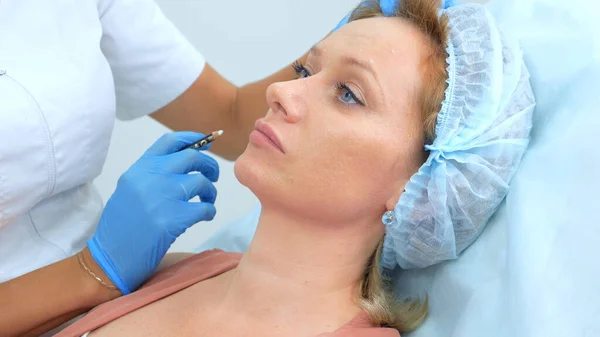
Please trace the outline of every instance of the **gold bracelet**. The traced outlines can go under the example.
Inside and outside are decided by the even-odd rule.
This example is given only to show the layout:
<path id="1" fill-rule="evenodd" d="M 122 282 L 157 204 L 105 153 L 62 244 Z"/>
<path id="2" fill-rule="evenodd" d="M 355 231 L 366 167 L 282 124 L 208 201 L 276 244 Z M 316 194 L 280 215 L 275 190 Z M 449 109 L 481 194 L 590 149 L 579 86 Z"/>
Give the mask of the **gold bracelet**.
<path id="1" fill-rule="evenodd" d="M 80 251 L 77 255 L 78 260 L 81 267 L 91 276 L 98 282 L 103 286 L 109 289 L 113 290 L 117 290 L 118 288 L 114 286 L 108 284 L 103 281 L 93 272 L 87 267 L 84 261 L 83 256 L 83 251 Z"/>

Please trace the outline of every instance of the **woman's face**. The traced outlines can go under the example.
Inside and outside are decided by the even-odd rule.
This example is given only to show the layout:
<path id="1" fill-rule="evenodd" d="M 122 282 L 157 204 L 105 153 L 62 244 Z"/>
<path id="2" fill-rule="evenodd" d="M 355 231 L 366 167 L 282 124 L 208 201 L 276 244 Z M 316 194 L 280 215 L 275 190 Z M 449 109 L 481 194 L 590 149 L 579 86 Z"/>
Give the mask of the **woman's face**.
<path id="1" fill-rule="evenodd" d="M 296 65 L 299 79 L 271 85 L 267 91 L 267 99 L 270 109 L 265 117 L 257 122 L 246 150 L 236 162 L 235 173 L 240 182 L 251 189 L 260 200 L 264 208 L 273 205 L 282 209 L 292 216 L 310 217 L 327 225 L 345 224 L 349 221 L 378 221 L 387 208 L 395 204 L 406 182 L 418 169 L 424 160 L 422 119 L 416 103 L 421 81 L 422 62 L 428 51 L 425 39 L 417 29 L 397 18 L 374 18 L 352 22 L 328 37 L 313 48 L 305 65 Z"/>

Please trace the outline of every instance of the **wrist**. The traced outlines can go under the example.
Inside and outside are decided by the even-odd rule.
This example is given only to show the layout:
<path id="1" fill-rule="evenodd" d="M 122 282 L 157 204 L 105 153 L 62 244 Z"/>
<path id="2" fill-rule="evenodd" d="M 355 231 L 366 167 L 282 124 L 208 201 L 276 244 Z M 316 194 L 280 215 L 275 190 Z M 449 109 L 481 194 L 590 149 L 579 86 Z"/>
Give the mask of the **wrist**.
<path id="1" fill-rule="evenodd" d="M 98 265 L 93 258 L 87 246 L 82 252 L 81 257 L 83 264 L 87 267 L 88 271 L 82 266 L 78 256 L 72 256 L 73 262 L 78 270 L 78 281 L 81 287 L 87 295 L 86 297 L 89 301 L 90 307 L 96 306 L 100 304 L 111 300 L 121 296 L 121 292 L 117 289 L 112 289 L 108 288 L 116 286 Z M 103 282 L 101 284 L 92 274 L 92 273 Z"/>

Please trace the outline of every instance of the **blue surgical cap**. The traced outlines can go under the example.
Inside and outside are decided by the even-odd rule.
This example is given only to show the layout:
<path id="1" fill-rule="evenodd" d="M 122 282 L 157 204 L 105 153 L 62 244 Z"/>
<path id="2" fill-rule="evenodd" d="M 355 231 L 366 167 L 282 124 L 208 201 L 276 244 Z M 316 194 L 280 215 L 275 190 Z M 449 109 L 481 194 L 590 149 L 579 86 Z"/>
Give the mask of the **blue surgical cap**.
<path id="1" fill-rule="evenodd" d="M 448 84 L 437 120 L 435 141 L 424 148 L 430 152 L 427 161 L 409 181 L 394 210 L 392 220 L 387 223 L 381 263 L 382 267 L 392 269 L 397 265 L 403 268 L 420 268 L 455 258 L 477 238 L 508 192 L 509 185 L 528 146 L 535 102 L 528 75 L 518 44 L 500 33 L 491 14 L 482 5 L 470 4 L 451 6 L 454 2 L 447 1 L 439 12 L 448 16 L 450 32 L 447 44 Z"/>

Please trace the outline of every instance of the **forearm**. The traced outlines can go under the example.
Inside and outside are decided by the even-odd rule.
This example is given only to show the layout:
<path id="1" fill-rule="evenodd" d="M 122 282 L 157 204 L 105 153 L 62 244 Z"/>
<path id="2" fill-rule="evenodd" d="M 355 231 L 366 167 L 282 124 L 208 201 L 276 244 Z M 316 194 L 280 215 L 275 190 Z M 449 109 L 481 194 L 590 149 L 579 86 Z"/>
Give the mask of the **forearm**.
<path id="1" fill-rule="evenodd" d="M 221 129 L 225 130 L 225 134 L 211 145 L 211 152 L 230 160 L 235 160 L 245 149 L 248 141 L 248 137 L 253 128 L 254 122 L 265 115 L 268 110 L 266 99 L 266 89 L 270 84 L 295 79 L 296 74 L 291 65 L 263 79 L 238 88 L 219 75 L 214 69 L 207 65 L 202 74 L 188 90 L 170 104 L 152 114 L 153 118 L 175 131 L 193 131 L 206 133 Z M 305 61 L 307 54 L 300 58 L 301 63 Z"/>
<path id="2" fill-rule="evenodd" d="M 76 311 L 65 314 L 40 325 L 22 334 L 19 334 L 19 336 L 24 337 L 35 337 L 39 336 L 60 326 L 65 323 L 87 312 L 90 309 L 81 309 Z"/>
<path id="3" fill-rule="evenodd" d="M 120 296 L 119 291 L 104 288 L 82 269 L 76 257 L 71 257 L 4 283 L 0 284 L 0 336 L 20 336 L 25 334 L 40 333 L 42 329 L 50 329 L 57 326 L 98 305 Z M 84 258 L 88 267 L 97 274 L 102 274 L 92 262 L 93 261 L 86 248 L 84 252 Z"/>

